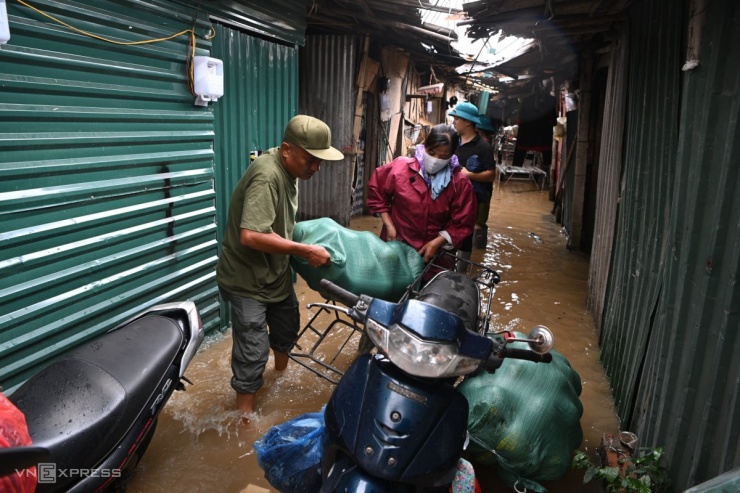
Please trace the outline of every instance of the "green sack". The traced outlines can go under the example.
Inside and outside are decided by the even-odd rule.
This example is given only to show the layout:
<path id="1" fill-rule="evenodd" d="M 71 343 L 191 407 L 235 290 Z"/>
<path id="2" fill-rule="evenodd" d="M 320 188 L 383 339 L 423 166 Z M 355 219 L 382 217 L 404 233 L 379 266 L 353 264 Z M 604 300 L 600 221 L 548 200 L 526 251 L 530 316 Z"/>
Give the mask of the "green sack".
<path id="1" fill-rule="evenodd" d="M 362 294 L 390 301 L 397 301 L 424 268 L 423 257 L 410 246 L 399 241 L 385 242 L 370 232 L 357 231 L 342 227 L 330 218 L 322 218 L 296 223 L 292 239 L 297 242 L 323 246 L 329 253 L 332 260 L 331 265 L 315 268 L 310 266 L 305 258 L 291 256 L 291 264 L 294 269 L 307 283 L 309 287 L 325 295 L 319 287 L 319 281 L 324 278 L 355 294 Z"/>
<path id="2" fill-rule="evenodd" d="M 487 465 L 495 465 L 502 480 L 512 487 L 519 480 L 519 487 L 526 486 L 529 491 L 547 492 L 537 481 L 562 478 L 571 467 L 572 452 L 580 446 L 583 436 L 580 420 L 583 410 L 579 397 L 582 389 L 580 376 L 573 370 L 565 357 L 552 349 L 553 361 L 548 364 L 506 358 L 501 367 L 492 374 L 484 372 L 461 383 L 459 389 L 469 402 L 468 431 L 471 439 L 468 451 L 475 462 Z M 527 344 L 516 342 L 511 346 L 527 349 Z M 516 337 L 526 337 L 518 332 Z"/>

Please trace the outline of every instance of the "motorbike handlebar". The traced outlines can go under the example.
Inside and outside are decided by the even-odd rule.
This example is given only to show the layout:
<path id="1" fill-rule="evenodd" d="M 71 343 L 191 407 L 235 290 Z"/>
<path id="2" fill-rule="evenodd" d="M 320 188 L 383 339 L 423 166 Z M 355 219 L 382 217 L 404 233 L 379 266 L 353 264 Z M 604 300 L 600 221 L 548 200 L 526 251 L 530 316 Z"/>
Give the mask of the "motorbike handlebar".
<path id="1" fill-rule="evenodd" d="M 352 307 L 359 301 L 360 297 L 326 279 L 320 279 L 319 285 L 331 298 L 342 303 L 347 306 Z"/>
<path id="2" fill-rule="evenodd" d="M 553 358 L 551 353 L 549 352 L 543 354 L 527 349 L 515 348 L 498 342 L 494 340 L 493 350 L 484 365 L 485 370 L 493 374 L 500 366 L 506 358 L 511 358 L 531 361 L 538 363 L 551 363 Z"/>
<path id="3" fill-rule="evenodd" d="M 536 362 L 550 363 L 552 360 L 552 354 L 549 352 L 542 355 L 531 350 L 508 347 L 503 347 L 503 356 L 509 358 L 521 359 Z"/>

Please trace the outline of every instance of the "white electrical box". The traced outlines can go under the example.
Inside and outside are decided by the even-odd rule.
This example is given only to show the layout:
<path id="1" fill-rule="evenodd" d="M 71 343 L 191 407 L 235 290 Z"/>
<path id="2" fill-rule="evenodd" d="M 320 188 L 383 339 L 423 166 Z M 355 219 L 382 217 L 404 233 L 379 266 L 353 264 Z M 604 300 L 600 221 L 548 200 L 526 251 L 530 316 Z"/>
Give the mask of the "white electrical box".
<path id="1" fill-rule="evenodd" d="M 9 24 L 7 12 L 6 1 L 4 0 L 0 0 L 0 45 L 6 43 L 10 38 Z"/>
<path id="2" fill-rule="evenodd" d="M 197 96 L 195 105 L 202 106 L 207 106 L 209 102 L 213 102 L 217 101 L 219 97 L 223 96 L 224 91 L 223 74 L 223 64 L 222 60 L 205 56 L 195 56 L 193 68 L 194 72 L 194 91 Z"/>

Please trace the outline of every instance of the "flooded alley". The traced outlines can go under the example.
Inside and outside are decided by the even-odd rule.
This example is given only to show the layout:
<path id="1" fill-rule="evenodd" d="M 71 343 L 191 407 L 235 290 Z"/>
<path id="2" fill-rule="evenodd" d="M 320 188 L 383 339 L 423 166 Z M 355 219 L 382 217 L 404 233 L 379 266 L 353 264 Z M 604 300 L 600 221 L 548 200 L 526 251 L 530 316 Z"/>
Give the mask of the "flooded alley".
<path id="1" fill-rule="evenodd" d="M 494 192 L 489 220 L 488 249 L 474 251 L 473 260 L 498 270 L 501 278 L 492 307 L 492 329 L 528 332 L 535 324 L 547 325 L 555 334 L 555 349 L 566 357 L 580 376 L 583 387 L 581 398 L 584 410 L 581 422 L 584 438 L 581 448 L 593 454 L 603 432 L 616 432 L 619 428 L 608 383 L 599 361 L 599 350 L 591 316 L 586 307 L 588 258 L 582 254 L 567 252 L 564 231 L 554 222 L 547 190 L 541 191 L 530 183 L 510 182 Z M 334 385 L 291 361 L 287 376 L 276 379 L 272 369 L 272 355 L 265 376 L 266 386 L 256 395 L 260 417 L 247 427 L 238 425 L 238 416 L 234 409 L 234 394 L 229 384 L 231 340 L 230 332 L 210 334 L 185 375 L 195 383 L 185 392 L 175 392 L 160 416 L 155 436 L 128 490 L 132 492 L 153 493 L 176 491 L 241 493 L 250 483 L 272 490 L 258 465 L 252 443 L 272 426 L 304 413 L 318 411 L 330 396 Z M 582 485 L 582 472 L 571 472 L 564 479 L 544 483 L 550 492 L 601 491 L 597 484 Z M 323 300 L 299 278 L 296 291 L 302 306 L 302 319 L 304 324 L 313 312 L 304 308 L 307 302 Z M 493 470 L 478 470 L 484 492 L 513 491 L 502 483 Z M 352 222 L 352 228 L 379 232 L 380 220 L 373 217 L 362 217 Z"/>

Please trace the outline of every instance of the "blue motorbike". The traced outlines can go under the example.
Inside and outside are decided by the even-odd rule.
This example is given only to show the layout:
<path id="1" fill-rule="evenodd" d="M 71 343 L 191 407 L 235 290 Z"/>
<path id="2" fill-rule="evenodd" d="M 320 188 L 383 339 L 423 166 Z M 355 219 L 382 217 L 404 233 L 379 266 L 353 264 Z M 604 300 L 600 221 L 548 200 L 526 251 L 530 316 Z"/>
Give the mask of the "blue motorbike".
<path id="1" fill-rule="evenodd" d="M 376 354 L 363 354 L 356 359 L 339 381 L 326 407 L 321 466 L 323 480 L 321 492 L 407 493 L 446 492 L 453 480 L 467 440 L 468 402 L 455 386 L 461 378 L 482 371 L 494 372 L 506 358 L 516 358 L 539 362 L 551 362 L 552 333 L 543 326 L 535 327 L 526 339 L 518 339 L 510 333 L 487 336 L 493 287 L 498 280 L 496 272 L 476 264 L 480 272 L 474 276 L 443 269 L 432 277 L 434 266 L 432 262 L 398 303 L 353 294 L 326 280 L 321 283 L 322 288 L 331 298 L 350 308 L 327 303 L 309 304 L 343 313 L 355 322 L 364 325 L 364 331 L 376 348 Z M 511 341 L 527 341 L 531 350 L 509 347 Z M 487 302 L 481 298 L 481 285 L 487 290 Z"/>

